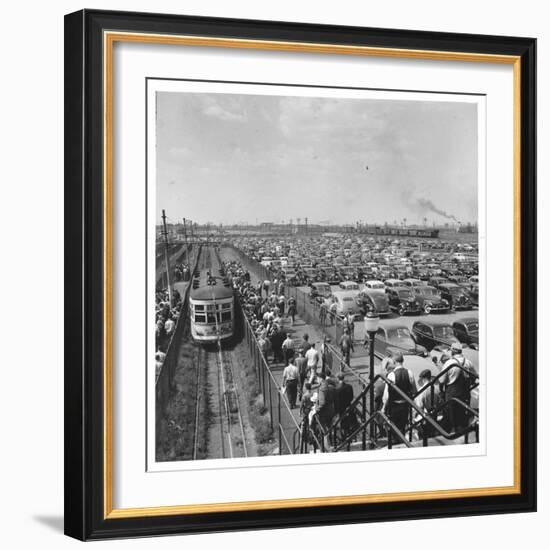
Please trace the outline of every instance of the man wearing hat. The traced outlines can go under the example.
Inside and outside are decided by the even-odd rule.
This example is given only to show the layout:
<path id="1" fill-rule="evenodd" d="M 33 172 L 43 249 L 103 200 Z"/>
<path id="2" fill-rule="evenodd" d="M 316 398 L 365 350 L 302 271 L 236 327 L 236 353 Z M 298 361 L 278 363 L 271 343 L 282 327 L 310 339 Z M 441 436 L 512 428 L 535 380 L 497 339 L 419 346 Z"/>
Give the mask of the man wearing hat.
<path id="1" fill-rule="evenodd" d="M 390 419 L 400 431 L 404 434 L 408 420 L 410 406 L 400 393 L 396 391 L 392 385 L 386 384 L 383 397 L 383 408 L 389 416 Z M 393 357 L 394 370 L 387 375 L 388 381 L 393 382 L 407 397 L 412 397 L 417 391 L 416 384 L 413 373 L 404 366 L 404 358 L 402 352 L 396 352 Z"/>
<path id="2" fill-rule="evenodd" d="M 438 383 L 428 386 L 432 380 L 432 373 L 430 369 L 425 369 L 419 373 L 418 384 L 422 393 L 419 394 L 415 400 L 416 405 L 424 412 L 430 415 L 437 409 L 442 402 Z M 424 427 L 428 430 L 428 435 L 432 435 L 433 430 L 428 424 Z M 419 437 L 422 438 L 424 426 L 419 427 Z M 417 415 L 415 420 L 420 420 L 420 415 Z M 433 420 L 437 420 L 435 416 Z"/>
<path id="3" fill-rule="evenodd" d="M 451 358 L 446 361 L 443 367 L 445 374 L 441 377 L 440 382 L 445 392 L 445 400 L 450 403 L 447 408 L 449 417 L 449 428 L 454 431 L 460 431 L 466 428 L 467 422 L 467 410 L 457 402 L 451 399 L 456 398 L 468 405 L 470 402 L 470 373 L 475 375 L 475 371 L 471 362 L 463 356 L 461 343 L 454 342 L 451 346 Z"/>

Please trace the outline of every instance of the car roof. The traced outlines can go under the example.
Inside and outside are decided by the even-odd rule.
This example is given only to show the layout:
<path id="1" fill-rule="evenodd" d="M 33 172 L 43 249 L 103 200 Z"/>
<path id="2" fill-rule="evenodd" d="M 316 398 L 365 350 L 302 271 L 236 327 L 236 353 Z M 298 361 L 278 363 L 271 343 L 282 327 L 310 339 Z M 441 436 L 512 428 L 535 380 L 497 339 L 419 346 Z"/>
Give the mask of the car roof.
<path id="1" fill-rule="evenodd" d="M 448 321 L 434 320 L 423 320 L 419 321 L 415 321 L 413 324 L 413 327 L 418 324 L 424 324 L 431 327 L 448 326 L 450 327 L 451 325 Z"/>
<path id="2" fill-rule="evenodd" d="M 479 322 L 479 319 L 476 317 L 471 316 L 473 317 L 463 317 L 455 320 L 454 323 L 462 323 L 462 324 L 474 321 Z"/>

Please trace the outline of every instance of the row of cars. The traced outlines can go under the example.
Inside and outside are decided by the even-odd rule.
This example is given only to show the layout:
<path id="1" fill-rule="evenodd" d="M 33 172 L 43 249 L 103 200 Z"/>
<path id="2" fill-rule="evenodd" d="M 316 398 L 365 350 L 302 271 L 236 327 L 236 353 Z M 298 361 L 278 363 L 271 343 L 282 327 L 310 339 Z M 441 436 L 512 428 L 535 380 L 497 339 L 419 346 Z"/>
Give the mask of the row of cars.
<path id="1" fill-rule="evenodd" d="M 307 238 L 300 235 L 262 238 L 254 237 L 237 239 L 236 246 L 267 268 L 278 278 L 282 278 L 290 285 L 302 286 L 317 282 L 326 282 L 335 286 L 344 281 L 363 283 L 372 279 L 384 280 L 393 278 L 402 279 L 414 277 L 425 281 L 436 276 L 467 278 L 478 274 L 478 252 L 476 243 L 443 242 L 436 240 L 400 238 L 394 239 L 379 237 L 337 234 L 327 234 Z"/>
<path id="2" fill-rule="evenodd" d="M 460 343 L 465 347 L 477 350 L 479 345 L 479 320 L 475 317 L 463 317 L 451 323 L 435 320 L 423 321 L 415 321 L 411 329 L 404 325 L 381 326 L 378 330 L 375 340 L 375 351 L 381 355 L 386 355 L 390 352 L 395 352 L 399 351 L 405 354 L 427 356 L 428 352 L 448 350 L 453 343 Z"/>
<path id="3" fill-rule="evenodd" d="M 402 280 L 396 279 L 390 279 L 383 282 L 378 280 L 369 280 L 362 284 L 351 281 L 341 282 L 335 291 L 327 282 L 315 282 L 310 285 L 310 298 L 329 307 L 334 303 L 336 312 L 340 316 L 346 315 L 350 313 L 354 315 L 365 315 L 368 311 L 376 313 L 380 316 L 388 315 L 392 312 L 402 315 L 409 314 L 429 314 L 433 312 L 447 312 L 451 310 L 470 309 L 478 305 L 478 295 L 477 291 L 478 281 L 477 276 L 471 276 L 467 283 L 462 285 L 440 277 L 431 279 L 431 285 L 419 279 L 407 278 Z"/>

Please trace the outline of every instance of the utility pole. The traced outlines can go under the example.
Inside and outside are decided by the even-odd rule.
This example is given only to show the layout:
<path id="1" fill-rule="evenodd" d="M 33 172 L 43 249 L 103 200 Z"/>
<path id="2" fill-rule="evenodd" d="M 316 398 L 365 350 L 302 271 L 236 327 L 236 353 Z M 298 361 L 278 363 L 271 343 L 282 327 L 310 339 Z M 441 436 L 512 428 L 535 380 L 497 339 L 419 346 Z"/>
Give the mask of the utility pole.
<path id="1" fill-rule="evenodd" d="M 184 235 L 186 250 L 186 258 L 189 268 L 190 271 L 192 267 L 192 255 L 191 257 L 193 245 L 188 243 L 187 228 L 187 222 L 186 218 L 183 218 L 184 231 Z"/>
<path id="2" fill-rule="evenodd" d="M 168 235 L 166 225 L 166 218 L 165 211 L 163 208 L 162 213 L 163 227 L 163 231 L 165 250 L 165 259 L 167 278 L 167 283 L 169 299 L 170 306 L 172 306 L 172 292 L 170 276 L 169 252 L 168 247 Z"/>

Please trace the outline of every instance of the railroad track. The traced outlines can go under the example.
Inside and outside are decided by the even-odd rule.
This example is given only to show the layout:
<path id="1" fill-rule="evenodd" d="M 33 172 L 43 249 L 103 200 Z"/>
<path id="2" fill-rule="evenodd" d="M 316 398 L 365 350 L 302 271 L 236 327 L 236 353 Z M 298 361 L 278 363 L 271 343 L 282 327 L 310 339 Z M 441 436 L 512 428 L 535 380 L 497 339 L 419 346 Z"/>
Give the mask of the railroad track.
<path id="1" fill-rule="evenodd" d="M 200 347 L 197 379 L 197 396 L 195 406 L 195 424 L 194 447 L 193 455 L 194 459 L 198 456 L 199 450 L 201 429 L 205 429 L 209 432 L 205 458 L 235 458 L 248 456 L 247 445 L 242 413 L 238 394 L 234 380 L 234 372 L 233 355 L 231 351 L 221 349 L 216 346 L 212 349 Z M 200 413 L 202 399 L 208 399 L 210 403 L 209 412 L 209 426 L 202 426 L 205 417 Z M 200 369 L 206 369 L 206 385 L 199 387 Z"/>

